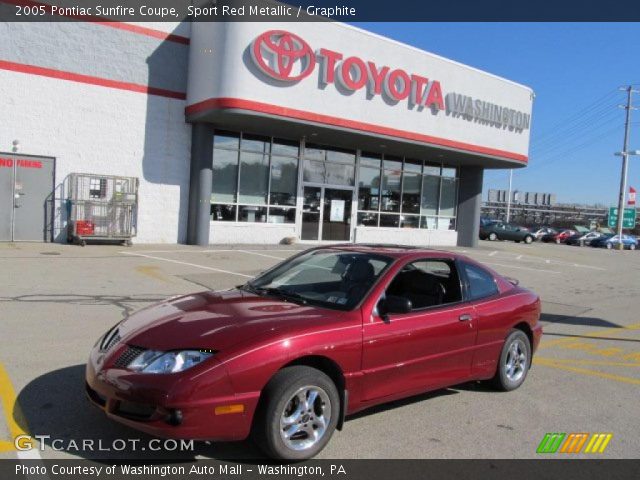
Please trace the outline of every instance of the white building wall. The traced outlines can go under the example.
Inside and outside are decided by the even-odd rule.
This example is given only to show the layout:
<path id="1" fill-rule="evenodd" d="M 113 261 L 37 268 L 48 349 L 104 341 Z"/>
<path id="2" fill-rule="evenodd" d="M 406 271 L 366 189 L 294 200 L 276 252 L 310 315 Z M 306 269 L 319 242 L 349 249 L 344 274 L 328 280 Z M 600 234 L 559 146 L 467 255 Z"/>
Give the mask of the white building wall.
<path id="1" fill-rule="evenodd" d="M 173 243 L 185 241 L 188 204 L 191 128 L 184 120 L 185 100 L 90 84 L 0 68 L 0 151 L 11 152 L 13 140 L 20 140 L 19 153 L 56 157 L 54 240 L 66 242 L 66 184 L 69 174 L 75 172 L 138 177 L 139 181 L 139 202 L 136 243 Z M 0 48 L 0 59 L 59 71 L 146 86 L 186 93 L 186 71 L 175 74 L 159 71 L 158 65 L 173 53 L 184 53 L 185 69 L 188 46 L 109 27 L 80 22 L 49 24 L 15 24 L 0 26 L 0 37 L 10 38 L 15 47 Z M 90 50 L 93 42 L 97 47 L 86 59 L 82 50 Z M 179 35 L 188 36 L 189 28 L 182 26 Z M 103 42 L 110 39 L 111 47 L 106 49 Z M 41 47 L 47 49 L 47 54 L 38 53 Z"/>
<path id="2" fill-rule="evenodd" d="M 519 166 L 527 161 L 530 129 L 519 130 L 494 126 L 452 114 L 448 111 L 433 111 L 410 104 L 408 99 L 397 102 L 391 101 L 382 94 L 372 95 L 368 85 L 352 92 L 340 87 L 337 79 L 325 86 L 322 77 L 324 61 L 317 52 L 321 49 L 328 49 L 342 54 L 344 59 L 354 55 L 365 62 L 374 62 L 377 67 L 388 66 L 391 70 L 400 69 L 410 75 L 415 74 L 440 82 L 443 95 L 460 94 L 531 115 L 534 94 L 530 88 L 491 74 L 345 24 L 336 22 L 268 23 L 230 22 L 207 23 L 197 22 L 192 25 L 192 40 L 189 60 L 188 103 L 191 111 L 201 112 L 226 105 L 296 119 L 303 118 L 317 123 L 380 135 L 384 134 L 401 139 L 412 139 L 428 144 L 454 148 L 478 154 L 493 154 L 509 159 Z M 315 54 L 316 63 L 309 76 L 298 81 L 285 81 L 273 79 L 260 70 L 252 59 L 252 43 L 266 32 L 276 30 L 290 32 L 300 37 Z M 298 61 L 292 75 L 299 74 L 302 67 Z"/>
<path id="3" fill-rule="evenodd" d="M 380 243 L 406 245 L 427 247 L 440 246 L 455 246 L 457 243 L 457 232 L 453 230 L 437 230 L 415 229 L 387 228 L 361 227 L 355 227 L 355 232 L 354 234 L 356 243 Z"/>
<path id="4" fill-rule="evenodd" d="M 232 223 L 227 224 L 221 223 L 210 223 L 210 244 L 279 244 L 286 238 L 297 237 L 295 225 L 291 224 L 284 225 L 278 224 L 264 224 L 246 223 L 242 224 Z"/>
<path id="5" fill-rule="evenodd" d="M 66 241 L 65 180 L 70 173 L 79 172 L 113 175 L 134 176 L 139 178 L 138 242 L 161 242 L 174 243 L 185 240 L 189 178 L 190 138 L 190 126 L 184 122 L 184 101 L 19 73 L 0 70 L 0 109 L 4 118 L 0 123 L 0 150 L 11 151 L 11 144 L 14 139 L 20 140 L 20 153 L 56 157 L 56 197 L 54 235 L 56 241 Z M 165 180 L 151 181 L 147 178 Z"/>

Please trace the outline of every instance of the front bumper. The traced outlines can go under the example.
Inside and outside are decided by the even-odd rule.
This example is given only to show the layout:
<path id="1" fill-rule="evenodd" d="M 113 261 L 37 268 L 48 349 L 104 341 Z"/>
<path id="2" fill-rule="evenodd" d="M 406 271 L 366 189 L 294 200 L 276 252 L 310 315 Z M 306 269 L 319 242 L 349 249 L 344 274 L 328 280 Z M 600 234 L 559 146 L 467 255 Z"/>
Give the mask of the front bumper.
<path id="1" fill-rule="evenodd" d="M 89 400 L 110 418 L 128 426 L 156 437 L 182 439 L 229 441 L 246 439 L 250 431 L 253 415 L 259 399 L 260 392 L 236 394 L 233 390 L 223 365 L 211 358 L 203 369 L 198 367 L 176 374 L 143 374 L 110 366 L 108 361 L 102 366 L 105 357 L 95 350 L 91 355 L 86 370 L 86 393 Z M 244 404 L 244 412 L 239 413 L 216 415 L 216 407 L 226 406 L 232 404 Z M 118 356 L 117 350 L 112 358 Z"/>

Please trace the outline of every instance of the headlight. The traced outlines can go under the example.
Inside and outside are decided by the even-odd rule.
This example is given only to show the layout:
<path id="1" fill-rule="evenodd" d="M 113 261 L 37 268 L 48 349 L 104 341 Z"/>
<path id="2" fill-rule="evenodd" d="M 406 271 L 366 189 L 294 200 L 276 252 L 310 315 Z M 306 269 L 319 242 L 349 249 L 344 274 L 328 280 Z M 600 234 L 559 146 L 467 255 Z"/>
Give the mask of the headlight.
<path id="1" fill-rule="evenodd" d="M 188 350 L 169 352 L 164 352 L 147 350 L 136 357 L 128 366 L 129 369 L 146 373 L 164 374 L 169 373 L 177 373 L 188 369 L 202 362 L 212 356 L 213 352 L 204 352 L 197 350 Z"/>

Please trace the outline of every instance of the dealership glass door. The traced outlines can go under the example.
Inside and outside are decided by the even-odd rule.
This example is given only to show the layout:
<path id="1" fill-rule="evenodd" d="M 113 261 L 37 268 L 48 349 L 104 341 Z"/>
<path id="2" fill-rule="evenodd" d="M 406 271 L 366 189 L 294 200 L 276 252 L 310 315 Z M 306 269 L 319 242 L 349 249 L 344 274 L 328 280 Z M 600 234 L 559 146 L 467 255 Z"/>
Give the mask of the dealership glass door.
<path id="1" fill-rule="evenodd" d="M 301 240 L 324 241 L 351 241 L 351 221 L 353 189 L 304 185 L 303 190 L 303 201 L 301 235 Z"/>
<path id="2" fill-rule="evenodd" d="M 351 207 L 353 191 L 351 190 L 328 188 L 324 188 L 323 205 L 323 217 L 321 235 L 321 239 L 327 241 L 349 241 L 351 236 Z"/>

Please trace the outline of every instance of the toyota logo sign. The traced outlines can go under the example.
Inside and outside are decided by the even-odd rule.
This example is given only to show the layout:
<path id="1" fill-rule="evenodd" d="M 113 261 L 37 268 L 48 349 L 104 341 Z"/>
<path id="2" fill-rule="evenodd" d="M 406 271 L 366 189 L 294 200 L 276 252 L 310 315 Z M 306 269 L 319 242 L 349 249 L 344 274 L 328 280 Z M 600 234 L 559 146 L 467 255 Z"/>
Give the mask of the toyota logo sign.
<path id="1" fill-rule="evenodd" d="M 313 72 L 316 62 L 314 53 L 309 45 L 300 37 L 292 33 L 281 30 L 271 30 L 262 34 L 255 39 L 251 47 L 251 52 L 254 62 L 263 73 L 277 80 L 289 82 L 295 82 L 305 78 Z"/>
<path id="2" fill-rule="evenodd" d="M 370 96 L 383 95 L 390 101 L 396 103 L 408 98 L 411 106 L 427 107 L 436 110 L 445 110 L 444 101 L 439 81 L 406 72 L 405 70 L 377 64 L 373 61 L 366 61 L 356 56 L 345 57 L 342 53 L 325 48 L 314 51 L 308 43 L 296 34 L 283 30 L 269 30 L 259 35 L 250 45 L 251 56 L 254 63 L 262 73 L 271 78 L 283 82 L 294 83 L 309 77 L 318 63 L 320 83 L 324 85 L 335 83 L 339 85 L 341 91 L 355 91 L 366 88 Z"/>

